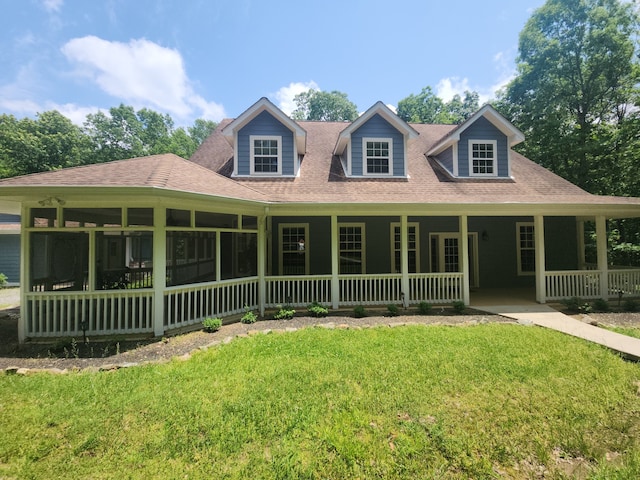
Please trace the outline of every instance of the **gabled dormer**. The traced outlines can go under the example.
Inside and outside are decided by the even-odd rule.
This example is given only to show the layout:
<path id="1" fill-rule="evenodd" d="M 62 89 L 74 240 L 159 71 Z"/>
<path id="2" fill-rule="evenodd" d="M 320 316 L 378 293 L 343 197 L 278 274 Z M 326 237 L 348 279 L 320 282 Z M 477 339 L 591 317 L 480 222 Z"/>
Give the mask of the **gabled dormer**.
<path id="1" fill-rule="evenodd" d="M 266 98 L 262 98 L 225 127 L 222 132 L 234 149 L 234 162 L 233 177 L 294 177 L 298 175 L 300 166 L 300 157 L 305 154 L 306 144 L 306 132 L 297 124 Z"/>
<path id="2" fill-rule="evenodd" d="M 511 178 L 511 148 L 525 139 L 523 134 L 490 105 L 485 105 L 481 109 L 443 138 L 427 152 L 427 156 L 433 157 L 453 176 L 459 178 Z"/>
<path id="3" fill-rule="evenodd" d="M 338 140 L 333 153 L 340 157 L 346 176 L 351 177 L 391 178 L 408 177 L 407 158 L 407 143 L 409 139 L 418 136 L 417 132 L 381 102 L 378 102 L 369 109 L 340 133 Z"/>

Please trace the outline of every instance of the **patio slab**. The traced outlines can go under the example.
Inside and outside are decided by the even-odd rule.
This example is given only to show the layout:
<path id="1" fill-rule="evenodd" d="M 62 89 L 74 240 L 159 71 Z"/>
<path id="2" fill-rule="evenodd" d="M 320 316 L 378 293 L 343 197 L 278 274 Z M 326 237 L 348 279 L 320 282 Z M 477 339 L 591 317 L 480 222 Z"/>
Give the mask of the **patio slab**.
<path id="1" fill-rule="evenodd" d="M 640 362 L 640 339 L 635 338 L 617 333 L 579 321 L 560 312 L 547 305 L 511 305 L 479 306 L 471 307 L 476 309 L 510 318 L 522 323 L 529 323 L 554 330 L 599 344 L 622 354 L 626 357 Z"/>

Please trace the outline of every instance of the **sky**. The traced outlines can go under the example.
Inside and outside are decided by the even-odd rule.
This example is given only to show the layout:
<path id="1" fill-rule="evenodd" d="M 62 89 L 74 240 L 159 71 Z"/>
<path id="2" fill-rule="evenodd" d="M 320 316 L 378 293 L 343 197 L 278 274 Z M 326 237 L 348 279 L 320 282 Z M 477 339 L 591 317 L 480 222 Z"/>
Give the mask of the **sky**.
<path id="1" fill-rule="evenodd" d="M 514 76 L 519 34 L 533 11 L 545 2 L 539 0 L 341 0 L 0 0 L 3 17 L 0 33 L 0 114 L 11 114 L 19 118 L 35 116 L 39 112 L 58 110 L 80 126 L 87 115 L 123 104 L 170 114 L 176 125 L 190 126 L 197 117 L 215 121 L 236 117 L 262 97 L 267 97 L 288 114 L 296 107 L 292 97 L 310 88 L 343 92 L 363 112 L 379 100 L 394 108 L 400 100 L 429 86 L 444 100 L 468 90 L 477 91 L 483 104 Z"/>

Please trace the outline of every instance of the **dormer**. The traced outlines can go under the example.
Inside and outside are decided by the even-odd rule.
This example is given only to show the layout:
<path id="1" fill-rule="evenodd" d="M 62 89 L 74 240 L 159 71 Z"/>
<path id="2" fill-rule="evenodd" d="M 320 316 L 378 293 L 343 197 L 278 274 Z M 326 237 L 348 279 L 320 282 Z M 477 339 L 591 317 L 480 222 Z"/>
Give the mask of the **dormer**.
<path id="1" fill-rule="evenodd" d="M 511 148 L 524 140 L 524 135 L 488 103 L 437 143 L 426 155 L 435 158 L 453 177 L 462 178 L 487 178 L 491 179 L 511 177 Z"/>
<path id="2" fill-rule="evenodd" d="M 340 157 L 346 176 L 350 177 L 373 178 L 408 178 L 407 157 L 407 143 L 409 139 L 417 137 L 418 133 L 381 102 L 379 101 L 341 132 L 333 153 Z"/>
<path id="3" fill-rule="evenodd" d="M 234 160 L 233 177 L 294 177 L 298 175 L 300 167 L 300 158 L 304 155 L 306 148 L 306 132 L 297 124 L 266 98 L 262 98 L 225 127 L 222 132 L 234 149 Z"/>

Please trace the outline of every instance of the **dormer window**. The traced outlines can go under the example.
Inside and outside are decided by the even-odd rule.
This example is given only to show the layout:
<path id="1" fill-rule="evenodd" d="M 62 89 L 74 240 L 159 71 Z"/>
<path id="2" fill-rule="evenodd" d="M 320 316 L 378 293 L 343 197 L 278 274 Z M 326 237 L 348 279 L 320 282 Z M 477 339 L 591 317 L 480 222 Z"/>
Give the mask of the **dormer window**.
<path id="1" fill-rule="evenodd" d="M 277 136 L 250 136 L 250 142 L 251 174 L 262 175 L 278 175 L 281 173 L 282 156 L 282 151 L 281 147 L 282 141 L 281 137 Z"/>
<path id="2" fill-rule="evenodd" d="M 469 170 L 471 176 L 497 176 L 497 167 L 496 160 L 497 142 L 494 140 L 489 141 L 471 140 L 469 142 L 469 154 L 470 166 Z"/>
<path id="3" fill-rule="evenodd" d="M 365 164 L 365 175 L 391 175 L 393 171 L 392 161 L 393 157 L 392 147 L 393 143 L 392 139 L 388 138 L 363 138 L 363 148 Z"/>

